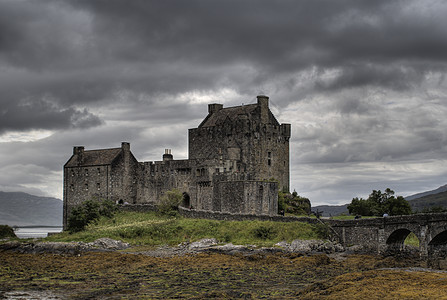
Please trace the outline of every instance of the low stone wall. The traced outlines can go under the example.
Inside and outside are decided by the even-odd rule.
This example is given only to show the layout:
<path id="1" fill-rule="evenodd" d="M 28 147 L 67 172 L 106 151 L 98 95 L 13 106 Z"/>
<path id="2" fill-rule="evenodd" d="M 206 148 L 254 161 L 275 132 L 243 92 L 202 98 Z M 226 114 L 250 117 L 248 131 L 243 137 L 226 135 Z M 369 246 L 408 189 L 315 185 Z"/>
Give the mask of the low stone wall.
<path id="1" fill-rule="evenodd" d="M 118 205 L 119 210 L 123 211 L 138 212 L 143 212 L 156 211 L 157 209 L 157 207 L 153 204 L 125 204 L 121 205 Z"/>
<path id="2" fill-rule="evenodd" d="M 312 224 L 317 224 L 321 222 L 314 218 L 303 217 L 283 216 L 277 215 L 273 216 L 265 215 L 239 214 L 217 212 L 184 208 L 179 206 L 179 211 L 180 215 L 189 218 L 211 219 L 214 220 L 229 220 L 233 221 L 256 220 L 264 221 L 287 222 L 304 222 Z"/>

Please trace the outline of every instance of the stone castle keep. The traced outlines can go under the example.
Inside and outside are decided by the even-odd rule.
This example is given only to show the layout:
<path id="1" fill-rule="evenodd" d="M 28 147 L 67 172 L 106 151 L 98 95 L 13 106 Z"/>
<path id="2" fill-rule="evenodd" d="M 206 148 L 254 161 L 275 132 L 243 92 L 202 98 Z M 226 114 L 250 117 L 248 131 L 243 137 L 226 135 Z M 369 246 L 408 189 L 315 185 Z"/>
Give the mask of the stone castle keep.
<path id="1" fill-rule="evenodd" d="M 64 166 L 64 228 L 72 208 L 88 199 L 99 198 L 132 204 L 157 204 L 164 193 L 175 188 L 183 193 L 183 206 L 207 211 L 263 215 L 277 215 L 278 190 L 289 191 L 289 140 L 291 132 L 291 124 L 280 124 L 269 109 L 269 97 L 258 95 L 256 104 L 224 108 L 222 104 L 209 104 L 207 116 L 197 128 L 189 129 L 189 158 L 184 160 L 174 160 L 170 150 L 166 148 L 162 161 L 148 162 L 138 162 L 130 150 L 130 144 L 123 142 L 120 148 L 93 150 L 86 150 L 82 147 L 74 147 L 73 154 Z"/>

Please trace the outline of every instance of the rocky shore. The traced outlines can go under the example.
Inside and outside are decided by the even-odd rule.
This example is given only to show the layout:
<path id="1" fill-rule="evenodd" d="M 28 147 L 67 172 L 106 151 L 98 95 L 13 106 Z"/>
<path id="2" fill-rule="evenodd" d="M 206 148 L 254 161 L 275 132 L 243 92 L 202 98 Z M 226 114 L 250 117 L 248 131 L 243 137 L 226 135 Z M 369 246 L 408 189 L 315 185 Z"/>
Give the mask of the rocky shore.
<path id="1" fill-rule="evenodd" d="M 91 243 L 79 242 L 45 242 L 37 241 L 29 242 L 7 241 L 0 244 L 0 251 L 11 251 L 19 253 L 35 254 L 38 253 L 69 254 L 76 255 L 84 252 L 107 251 L 114 251 L 121 250 L 122 253 L 141 254 L 156 257 L 164 257 L 188 255 L 207 252 L 232 255 L 237 253 L 244 254 L 252 254 L 291 253 L 312 254 L 319 253 L 323 253 L 327 254 L 343 252 L 347 250 L 340 244 L 328 241 L 318 240 L 295 240 L 291 243 L 283 242 L 278 243 L 273 247 L 258 247 L 255 245 L 238 245 L 228 244 L 220 245 L 216 239 L 212 238 L 189 243 L 183 243 L 176 246 L 160 246 L 154 249 L 141 251 L 133 251 L 130 244 L 108 238 L 101 238 Z"/>

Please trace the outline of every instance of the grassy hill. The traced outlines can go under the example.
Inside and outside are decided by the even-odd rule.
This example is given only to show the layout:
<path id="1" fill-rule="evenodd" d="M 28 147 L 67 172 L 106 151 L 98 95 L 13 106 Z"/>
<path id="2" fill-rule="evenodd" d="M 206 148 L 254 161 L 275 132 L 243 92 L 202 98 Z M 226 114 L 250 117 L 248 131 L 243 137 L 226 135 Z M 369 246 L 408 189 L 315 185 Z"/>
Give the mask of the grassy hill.
<path id="1" fill-rule="evenodd" d="M 291 242 L 296 239 L 319 239 L 325 237 L 325 230 L 322 226 L 299 222 L 248 221 L 222 221 L 203 219 L 191 219 L 187 218 L 162 216 L 154 212 L 143 213 L 131 212 L 119 212 L 112 218 L 101 218 L 97 224 L 89 224 L 84 231 L 71 234 L 64 232 L 47 238 L 47 240 L 64 242 L 75 241 L 91 242 L 102 237 L 106 237 L 127 242 L 133 245 L 145 245 L 149 246 L 164 245 L 177 245 L 183 242 L 197 241 L 204 238 L 215 238 L 221 242 L 246 245 L 272 246 L 276 243 L 283 241 Z"/>
<path id="2" fill-rule="evenodd" d="M 0 224 L 3 224 L 13 226 L 34 226 L 38 225 L 55 226 L 62 226 L 63 202 L 59 199 L 48 197 L 40 197 L 21 192 L 0 192 Z"/>
<path id="3" fill-rule="evenodd" d="M 416 212 L 416 211 L 421 212 L 425 209 L 428 209 L 436 207 L 441 207 L 445 209 L 447 209 L 447 191 L 445 191 L 440 193 L 427 195 L 422 197 L 411 200 L 409 202 L 411 206 L 413 211 Z"/>

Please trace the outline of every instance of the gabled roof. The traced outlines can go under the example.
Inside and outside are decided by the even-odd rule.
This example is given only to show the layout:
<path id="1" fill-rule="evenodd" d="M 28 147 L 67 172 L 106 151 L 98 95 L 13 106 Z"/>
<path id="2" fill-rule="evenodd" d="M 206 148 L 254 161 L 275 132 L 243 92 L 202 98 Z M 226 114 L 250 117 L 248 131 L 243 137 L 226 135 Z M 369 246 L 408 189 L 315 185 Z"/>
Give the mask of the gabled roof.
<path id="1" fill-rule="evenodd" d="M 224 108 L 212 114 L 209 114 L 199 126 L 200 127 L 212 127 L 223 123 L 227 118 L 231 120 L 237 120 L 240 116 L 244 115 L 248 116 L 251 115 L 258 106 L 257 104 L 251 104 L 249 105 L 245 105 L 232 107 Z"/>
<path id="2" fill-rule="evenodd" d="M 112 163 L 122 152 L 122 148 L 113 148 L 109 149 L 93 150 L 82 151 L 82 160 L 79 160 L 78 157 L 79 154 L 74 154 L 65 165 L 65 167 L 91 166 L 98 165 L 108 165 Z"/>
<path id="3" fill-rule="evenodd" d="M 224 108 L 223 108 L 218 111 L 208 115 L 202 122 L 198 127 L 212 127 L 217 126 L 224 123 L 226 119 L 233 121 L 235 121 L 244 117 L 251 119 L 251 115 L 260 114 L 260 108 L 258 104 L 250 104 L 246 105 Z M 269 109 L 269 123 L 279 125 L 279 123 L 273 115 Z"/>

